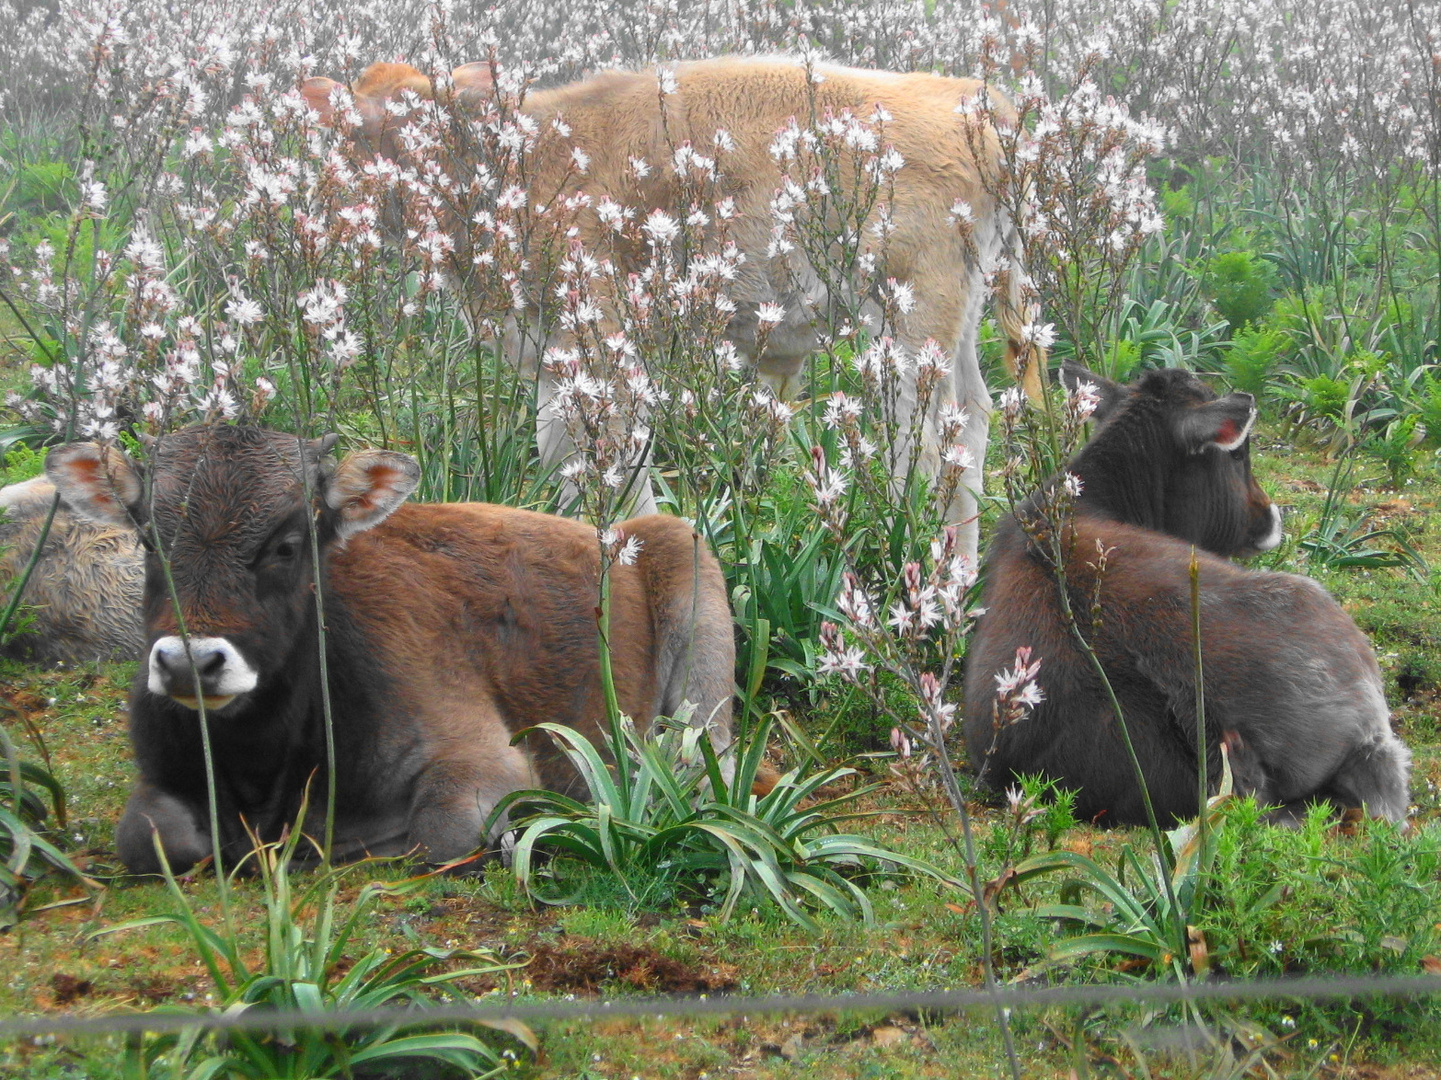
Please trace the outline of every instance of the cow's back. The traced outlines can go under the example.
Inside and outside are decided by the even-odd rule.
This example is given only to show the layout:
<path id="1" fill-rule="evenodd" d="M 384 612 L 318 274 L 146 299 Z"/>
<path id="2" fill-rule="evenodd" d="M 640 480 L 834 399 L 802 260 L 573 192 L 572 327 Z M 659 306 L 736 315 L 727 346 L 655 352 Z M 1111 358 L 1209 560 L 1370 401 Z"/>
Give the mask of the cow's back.
<path id="1" fill-rule="evenodd" d="M 404 505 L 381 525 L 352 539 L 328 564 L 328 585 L 362 640 L 396 685 L 392 697 L 427 715 L 420 727 L 430 741 L 474 738 L 478 715 L 493 710 L 509 736 L 529 726 L 562 717 L 594 740 L 605 712 L 598 658 L 599 549 L 595 528 L 577 521 L 487 504 Z M 697 582 L 703 621 L 716 621 L 718 596 L 723 634 L 731 634 L 719 572 L 707 549 L 680 519 L 655 516 L 622 525 L 643 540 L 635 565 L 614 565 L 611 571 L 611 656 L 620 706 L 630 716 L 649 719 L 663 706 L 667 658 L 659 655 L 658 643 L 667 640 L 667 592 Z M 546 738 L 530 741 L 547 784 L 565 786 Z M 691 574 L 696 553 L 702 566 Z"/>
<path id="2" fill-rule="evenodd" d="M 887 112 L 874 153 L 894 146 L 907 165 L 895 175 L 892 210 L 902 226 L 912 223 L 932 238 L 956 232 L 946 215 L 958 198 L 972 204 L 977 218 L 985 219 L 991 203 L 974 162 L 978 152 L 993 159 L 998 151 L 994 133 L 964 122 L 956 107 L 983 87 L 978 81 L 923 74 L 899 74 L 821 65 L 813 69 L 817 82 L 799 61 L 780 58 L 730 58 L 676 65 L 677 92 L 661 98 L 655 71 L 602 73 L 582 82 L 531 94 L 524 109 L 543 124 L 562 117 L 570 133 L 562 138 L 544 137 L 541 154 L 548 189 L 560 186 L 567 178 L 596 197 L 610 196 L 627 205 L 646 207 L 677 205 L 676 179 L 670 167 L 674 149 L 684 143 L 717 160 L 719 190 L 738 199 L 737 214 L 729 226 L 734 240 L 754 259 L 759 258 L 773 223 L 768 206 L 780 182 L 782 167 L 771 153 L 777 134 L 793 122 L 805 129 L 815 120 L 847 112 L 868 123 L 877 105 Z M 910 275 L 908 250 L 893 251 L 893 274 Z M 590 158 L 583 175 L 575 174 L 571 147 L 581 146 Z M 716 151 L 716 132 L 726 131 L 732 147 Z M 891 239 L 890 249 L 906 249 L 910 236 Z M 1010 105 L 997 96 L 995 107 L 1002 115 L 1011 115 Z M 865 193 L 836 192 L 841 201 L 866 198 Z M 637 160 L 650 166 L 644 180 L 635 173 Z M 838 172 L 844 177 L 849 168 L 839 161 Z"/>
<path id="3" fill-rule="evenodd" d="M 1282 804 L 1320 793 L 1359 745 L 1389 740 L 1389 719 L 1380 672 L 1367 639 L 1330 595 L 1312 580 L 1297 575 L 1248 569 L 1198 550 L 1204 682 L 1211 777 L 1219 775 L 1218 743 L 1222 732 L 1235 730 L 1271 773 L 1270 794 Z M 1004 785 L 1016 774 L 1043 773 L 1078 791 L 1078 815 L 1107 822 L 1143 822 L 1144 812 L 1129 755 L 1105 687 L 1066 622 L 1054 572 L 1012 518 L 1001 524 L 986 563 L 986 611 L 977 626 L 967 662 L 966 738 L 972 763 L 977 769 L 989 758 L 987 781 Z M 1075 519 L 1067 579 L 1071 608 L 1105 669 L 1161 819 L 1190 817 L 1196 810 L 1196 715 L 1190 579 L 1191 545 L 1159 532 L 1082 514 Z M 1037 680 L 1046 698 L 1029 716 L 997 732 L 993 725 L 994 675 L 1013 665 L 1018 647 L 1030 647 L 1042 664 Z M 1095 552 L 1107 551 L 1102 574 Z"/>
<path id="4" fill-rule="evenodd" d="M 486 504 L 405 505 L 380 526 L 357 537 L 331 559 L 329 577 L 336 592 L 394 667 L 419 669 L 432 667 L 434 649 L 453 649 L 458 664 L 447 674 L 457 677 L 481 676 L 487 690 L 515 711 L 552 701 L 579 666 L 595 663 L 598 547 L 594 528 L 576 521 Z M 613 586 L 620 607 L 627 609 L 641 603 L 634 568 L 616 567 Z M 639 619 L 638 635 L 621 645 L 617 665 L 653 648 L 647 619 Z M 638 687 L 632 693 L 654 692 L 652 687 Z M 626 704 L 643 712 L 639 699 Z"/>

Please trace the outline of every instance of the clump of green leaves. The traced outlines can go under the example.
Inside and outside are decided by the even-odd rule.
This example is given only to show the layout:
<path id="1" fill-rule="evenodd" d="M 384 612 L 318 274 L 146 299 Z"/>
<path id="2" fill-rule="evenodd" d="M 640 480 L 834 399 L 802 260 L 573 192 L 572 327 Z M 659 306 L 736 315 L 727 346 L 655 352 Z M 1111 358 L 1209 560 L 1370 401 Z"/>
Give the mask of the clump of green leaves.
<path id="1" fill-rule="evenodd" d="M 366 863 L 323 870 L 301 889 L 294 889 L 289 868 L 300 838 L 298 831 L 278 844 L 256 844 L 252 858 L 262 880 L 265 907 L 262 960 L 255 964 L 222 899 L 224 926 L 204 923 L 158 849 L 175 912 L 144 918 L 99 931 L 96 936 L 164 923 L 184 929 L 215 986 L 216 1005 L 205 1014 L 232 1016 L 246 1012 L 306 1012 L 325 1019 L 333 1014 L 394 1008 L 394 1021 L 370 1026 L 309 1027 L 298 1025 L 264 1032 L 232 1028 L 222 1036 L 199 1027 L 131 1042 L 126 1049 L 128 1075 L 208 1080 L 213 1077 L 292 1080 L 393 1071 L 446 1067 L 472 1077 L 492 1076 L 507 1066 L 501 1052 L 472 1034 L 456 1030 L 438 1031 L 412 1011 L 436 996 L 470 1000 L 455 984 L 466 977 L 495 974 L 510 968 L 489 951 L 414 947 L 394 952 L 376 947 L 351 963 L 346 951 L 382 898 L 405 896 L 424 880 L 366 884 L 352 903 L 340 904 L 341 884 Z M 534 1038 L 524 1026 L 507 1023 L 502 1029 L 535 1048 Z M 186 1011 L 168 1008 L 156 1012 L 171 1016 Z"/>
<path id="2" fill-rule="evenodd" d="M 1352 387 L 1349 381 L 1326 374 L 1320 374 L 1315 376 L 1299 378 L 1278 389 L 1278 394 L 1292 403 L 1292 414 L 1301 423 L 1327 422 L 1338 427 L 1346 425 L 1352 399 Z"/>
<path id="3" fill-rule="evenodd" d="M 1149 974 L 1183 980 L 1218 972 L 1234 978 L 1263 978 L 1317 971 L 1416 973 L 1441 947 L 1441 851 L 1433 831 L 1402 832 L 1388 822 L 1363 820 L 1339 826 L 1333 806 L 1315 803 L 1294 829 L 1274 826 L 1254 799 L 1233 796 L 1228 769 L 1219 793 L 1209 800 L 1204 830 L 1198 819 L 1166 833 L 1173 864 L 1170 891 L 1161 887 L 1159 864 L 1124 845 L 1114 871 L 1087 856 L 1062 849 L 1035 856 L 1016 865 L 1015 883 L 1064 873 L 1057 902 L 1036 906 L 1035 916 L 1058 920 L 1066 935 L 1050 949 L 1047 965 L 1127 958 L 1126 970 L 1135 971 L 1137 958 Z"/>
<path id="4" fill-rule="evenodd" d="M 1228 381 L 1234 389 L 1252 394 L 1259 399 L 1266 396 L 1269 380 L 1287 344 L 1286 336 L 1277 329 L 1256 327 L 1248 325 L 1236 331 L 1227 350 L 1222 353 L 1222 361 Z"/>
<path id="5" fill-rule="evenodd" d="M 46 158 L 19 162 L 14 165 L 9 184 L 0 200 L 0 210 L 8 211 L 24 218 L 61 211 L 73 200 L 75 190 L 74 171 L 68 162 Z M 22 139 L 17 133 L 7 132 L 5 137 L 0 139 L 0 152 L 7 157 L 22 149 Z"/>
<path id="6" fill-rule="evenodd" d="M 1426 441 L 1431 445 L 1441 444 L 1441 379 L 1429 371 L 1422 371 L 1413 386 L 1411 402 L 1418 415 Z"/>
<path id="7" fill-rule="evenodd" d="M 873 908 L 857 878 L 899 868 L 945 877 L 923 860 L 891 851 L 873 840 L 838 831 L 837 823 L 866 815 L 853 807 L 873 786 L 827 797 L 822 789 L 855 774 L 848 768 L 787 772 L 765 795 L 755 793 L 771 722 L 763 720 L 735 753 L 730 776 L 701 726 L 661 719 L 653 732 L 641 732 L 628 717 L 620 717 L 610 733 L 613 767 L 581 732 L 560 724 L 539 725 L 577 770 L 590 795 L 587 803 L 548 790 L 515 792 L 500 802 L 492 821 L 509 811 L 517 833 L 512 864 L 523 891 L 542 903 L 565 904 L 578 898 L 567 874 L 578 864 L 614 878 L 635 901 L 666 878 L 680 890 L 711 896 L 723 921 L 742 907 L 775 905 L 789 920 L 814 928 L 809 908 L 818 906 L 846 919 L 874 922 Z M 542 866 L 541 852 L 556 856 Z"/>
<path id="8" fill-rule="evenodd" d="M 1061 885 L 1058 903 L 1038 906 L 1036 916 L 1056 919 L 1072 932 L 1051 948 L 1050 963 L 1071 962 L 1086 956 L 1125 956 L 1143 960 L 1154 973 L 1182 981 L 1207 974 L 1213 962 L 1206 941 L 1192 933 L 1200 912 L 1213 902 L 1213 892 L 1220 886 L 1212 869 L 1220 833 L 1225 826 L 1224 806 L 1234 800 L 1230 769 L 1225 766 L 1218 793 L 1207 800 L 1205 816 L 1166 832 L 1164 858 L 1145 858 L 1129 844 L 1123 845 L 1114 874 L 1088 855 L 1057 849 L 1021 862 L 1015 869 L 1015 883 L 1060 873 L 1074 875 Z M 1100 899 L 1098 907 L 1085 903 L 1088 896 Z"/>
<path id="9" fill-rule="evenodd" d="M 1003 821 L 992 827 L 983 845 L 983 851 L 989 863 L 1000 868 L 1000 873 L 1030 856 L 1037 840 L 1043 836 L 1047 850 L 1053 850 L 1061 836 L 1079 823 L 1073 814 L 1077 792 L 1059 786 L 1055 780 L 1039 775 L 1020 776 L 1018 786 L 1007 791 L 1007 810 Z"/>
<path id="10" fill-rule="evenodd" d="M 1226 827 L 1219 832 L 1214 870 L 1217 887 L 1215 903 L 1196 915 L 1214 955 L 1231 976 L 1251 978 L 1276 977 L 1297 972 L 1338 970 L 1417 973 L 1424 958 L 1441 949 L 1438 914 L 1441 910 L 1441 852 L 1434 831 L 1417 829 L 1405 834 L 1389 823 L 1363 820 L 1340 828 L 1329 805 L 1314 805 L 1295 830 L 1271 828 L 1252 800 L 1236 800 L 1225 809 Z"/>
<path id="11" fill-rule="evenodd" d="M 1391 485 L 1399 488 L 1415 471 L 1415 451 L 1425 434 L 1425 428 L 1417 414 L 1412 413 L 1395 418 L 1384 429 L 1366 439 L 1362 447 L 1385 465 Z"/>
<path id="12" fill-rule="evenodd" d="M 1100 366 L 1102 374 L 1115 381 L 1127 382 L 1142 362 L 1142 349 L 1139 342 L 1126 338 L 1117 338 L 1109 343 L 1104 359 Z"/>
<path id="13" fill-rule="evenodd" d="M 63 788 L 48 769 L 32 761 L 22 760 L 6 729 L 0 724 L 0 932 L 19 922 L 24 912 L 30 884 L 43 876 L 57 874 L 92 889 L 97 888 L 45 834 L 51 822 L 63 829 L 66 822 L 66 800 Z"/>
<path id="14" fill-rule="evenodd" d="M 1394 528 L 1372 528 L 1367 524 L 1364 514 L 1349 511 L 1344 496 L 1351 489 L 1355 463 L 1350 455 L 1342 455 L 1334 467 L 1320 516 L 1315 527 L 1299 540 L 1299 547 L 1306 552 L 1308 564 L 1329 570 L 1352 569 L 1404 568 L 1424 579 L 1428 571 L 1426 560 L 1406 536 Z"/>

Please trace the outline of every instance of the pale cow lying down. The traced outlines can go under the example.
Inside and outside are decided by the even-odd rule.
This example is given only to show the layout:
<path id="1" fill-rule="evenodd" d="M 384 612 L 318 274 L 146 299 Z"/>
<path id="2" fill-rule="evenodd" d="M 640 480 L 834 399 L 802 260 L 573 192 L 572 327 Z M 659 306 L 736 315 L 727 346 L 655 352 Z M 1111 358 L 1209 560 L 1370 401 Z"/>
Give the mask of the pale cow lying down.
<path id="1" fill-rule="evenodd" d="M 949 517 L 964 524 L 965 546 L 976 552 L 976 495 L 980 489 L 991 402 L 977 360 L 977 333 L 989 275 L 997 270 L 998 316 L 1008 343 L 1008 364 L 1033 398 L 1039 394 L 1044 358 L 1027 331 L 1014 226 L 993 194 L 1000 174 L 1000 142 L 994 129 L 977 117 L 988 112 L 1013 122 L 1014 110 L 991 89 L 987 109 L 975 109 L 986 88 L 976 80 L 855 69 L 783 58 L 730 57 L 677 64 L 668 70 L 610 71 L 579 82 L 526 95 L 522 110 L 536 122 L 538 144 L 528 158 L 532 200 L 588 195 L 574 236 L 588 252 L 602 253 L 607 226 L 596 209 L 608 200 L 644 214 L 655 208 L 684 212 L 681 182 L 668 164 L 683 144 L 717 158 L 720 193 L 735 200 L 725 234 L 744 257 L 728 296 L 736 305 L 726 336 L 766 380 L 785 394 L 818 344 L 818 328 L 830 298 L 824 281 L 836 272 L 812 267 L 798 245 L 783 254 L 771 251 L 776 219 L 770 206 L 785 178 L 772 144 L 789 125 L 847 116 L 865 120 L 884 109 L 878 152 L 890 146 L 904 159 L 888 197 L 892 228 L 882 245 L 876 238 L 881 198 L 860 232 L 881 263 L 861 312 L 873 317 L 881 311 L 874 289 L 890 280 L 910 285 L 915 303 L 886 329 L 911 356 L 931 341 L 950 357 L 951 370 L 922 421 L 921 468 L 934 477 L 942 461 L 937 436 L 942 408 L 959 403 L 970 416 L 961 440 L 970 457 Z M 401 105 L 408 92 L 427 100 L 436 94 L 429 78 L 406 64 L 381 63 L 369 67 L 353 86 L 362 148 L 404 164 L 412 159 L 402 130 L 417 117 Z M 530 374 L 548 347 L 566 344 L 556 326 L 537 327 L 538 299 L 530 295 L 531 316 L 507 332 L 503 351 Z M 442 96 L 477 114 L 494 98 L 490 66 L 469 63 L 455 70 Z M 553 385 L 539 373 L 541 458 L 553 465 L 572 451 L 551 406 Z M 344 99 L 331 79 L 311 78 L 301 87 L 306 100 L 326 122 L 334 122 Z M 896 411 L 908 431 L 917 396 L 914 372 L 902 381 Z M 484 247 L 484 236 L 472 240 L 452 221 L 458 263 Z M 785 315 L 768 333 L 758 334 L 762 304 L 779 304 Z M 856 175 L 857 160 L 841 159 L 831 178 Z M 893 469 L 903 468 L 910 450 L 903 444 L 892 453 Z M 731 149 L 716 154 L 717 132 L 728 134 Z M 674 93 L 661 94 L 661 78 L 674 79 Z M 578 147 L 587 159 L 581 172 L 573 155 Z M 641 508 L 654 506 L 646 483 Z"/>
<path id="2" fill-rule="evenodd" d="M 64 502 L 60 503 L 22 598 L 23 624 L 4 650 L 9 654 L 49 663 L 137 658 L 145 638 L 139 608 L 144 577 L 143 552 L 131 529 L 94 523 L 78 516 Z M 0 488 L 0 613 L 5 609 L 36 548 L 55 497 L 55 487 L 45 476 Z"/>

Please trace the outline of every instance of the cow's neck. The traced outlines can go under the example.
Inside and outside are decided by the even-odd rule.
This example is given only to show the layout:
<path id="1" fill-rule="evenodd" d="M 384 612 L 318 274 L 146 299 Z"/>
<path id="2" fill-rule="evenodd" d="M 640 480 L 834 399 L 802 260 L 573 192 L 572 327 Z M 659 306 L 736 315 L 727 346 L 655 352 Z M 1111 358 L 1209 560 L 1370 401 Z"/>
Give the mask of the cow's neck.
<path id="1" fill-rule="evenodd" d="M 1132 447 L 1109 448 L 1105 442 L 1094 442 L 1077 454 L 1066 470 L 1082 479 L 1082 491 L 1076 502 L 1076 512 L 1158 531 L 1166 531 L 1166 493 L 1163 462 L 1170 451 L 1160 447 L 1147 447 L 1142 455 Z M 1136 461 L 1146 461 L 1152 468 L 1136 468 Z"/>

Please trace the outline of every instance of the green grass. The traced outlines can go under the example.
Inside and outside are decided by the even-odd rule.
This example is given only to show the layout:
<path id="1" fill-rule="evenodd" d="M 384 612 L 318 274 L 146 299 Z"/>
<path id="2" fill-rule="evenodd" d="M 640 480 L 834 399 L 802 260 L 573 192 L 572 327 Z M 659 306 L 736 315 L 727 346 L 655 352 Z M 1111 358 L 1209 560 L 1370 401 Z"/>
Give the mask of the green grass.
<path id="1" fill-rule="evenodd" d="M 28 375 L 29 354 L 25 346 L 28 339 L 19 320 L 6 305 L 0 303 L 0 401 L 11 393 L 22 393 L 29 389 L 30 381 Z"/>
<path id="2" fill-rule="evenodd" d="M 384 901 L 352 947 L 356 957 L 373 948 L 485 948 L 532 963 L 509 976 L 467 986 L 475 994 L 515 993 L 522 1002 L 674 991 L 838 994 L 979 986 L 978 926 L 963 896 L 932 880 L 902 879 L 868 891 L 877 917 L 873 928 L 817 912 L 814 932 L 794 926 L 773 909 L 742 910 L 728 922 L 681 907 L 647 908 L 598 882 L 585 906 L 533 910 L 508 870 L 491 866 L 480 879 L 434 879 L 405 900 Z M 993 1021 L 980 1015 L 917 1014 L 561 1022 L 537 1025 L 543 1054 L 520 1073 L 536 1077 L 863 1076 L 906 1078 L 1001 1074 L 1004 1060 Z M 92 931 L 167 909 L 163 885 L 116 882 L 95 905 L 65 906 L 31 917 L 0 941 L 0 1014 L 59 1008 L 83 1012 L 203 1002 L 213 990 L 183 931 L 159 925 L 85 942 Z M 129 664 L 46 672 L 10 663 L 0 667 L 0 709 L 14 734 L 23 734 L 11 713 L 21 709 L 40 731 L 72 804 L 68 843 L 96 874 L 111 866 L 110 839 L 132 775 L 123 721 Z M 1374 638 L 1403 735 L 1416 755 L 1413 791 L 1420 842 L 1441 844 L 1441 629 L 1434 586 L 1398 570 L 1327 573 L 1322 580 Z M 1212 1022 L 1240 1032 L 1243 1021 L 1285 1041 L 1270 1059 L 1280 1075 L 1406 1076 L 1399 1063 L 1441 1063 L 1441 1029 L 1433 1008 L 1365 1002 L 1324 1006 L 1284 1002 L 1207 1012 Z M 1180 1013 L 1116 1007 L 1079 1016 L 1063 1009 L 1015 1018 L 1027 1076 L 1066 1076 L 1081 1058 L 1099 1075 L 1136 1073 L 1140 1061 L 1156 1076 L 1210 1076 L 1214 1061 L 1161 1050 Z M 1236 933 L 1278 935 L 1314 920 L 1333 891 L 1361 884 L 1376 848 L 1362 837 L 1327 836 L 1324 866 L 1287 853 L 1290 834 L 1237 833 L 1258 852 L 1280 844 L 1272 861 L 1234 851 L 1237 884 L 1268 872 L 1286 876 L 1289 895 Z M 1318 515 L 1330 466 L 1310 444 L 1280 446 L 1272 423 L 1257 440 L 1261 482 L 1286 506 L 1292 539 L 1267 564 L 1304 570 L 1294 539 Z M 864 802 L 880 814 L 855 824 L 855 830 L 958 873 L 958 859 L 923 806 L 872 765 L 883 787 Z M 1386 487 L 1380 467 L 1362 471 L 1347 500 L 1360 513 L 1398 517 L 1422 553 L 1441 566 L 1441 534 L 1428 524 L 1441 484 L 1426 470 L 1399 492 Z M 1030 906 L 1055 899 L 1055 882 L 1040 881 L 1004 894 L 996 928 L 999 975 L 1007 980 L 1044 961 L 1057 929 L 1030 914 Z M 0 1076 L 106 1075 L 117 1045 L 84 1040 L 54 1045 L 11 1045 L 0 1050 Z M 1142 834 L 1081 827 L 1063 833 L 1059 844 L 1113 868 L 1122 844 L 1145 848 Z M 258 953 L 262 900 L 258 883 L 241 881 L 236 889 L 237 921 Z M 1090 982 L 1128 977 L 1115 961 L 1093 959 L 1049 973 L 1050 980 Z M 811 733 L 856 724 L 836 696 L 797 718 Z M 215 881 L 203 875 L 181 885 L 202 918 L 218 912 Z M 983 851 L 998 859 L 1006 845 L 984 843 L 1005 818 L 1002 809 L 978 807 Z M 1383 910 L 1357 916 L 1362 936 L 1387 915 Z M 1318 928 L 1346 941 L 1347 925 Z M 1367 1062 L 1367 1072 L 1344 1072 L 1354 1062 Z M 1441 924 L 1440 906 L 1424 917 Z"/>

